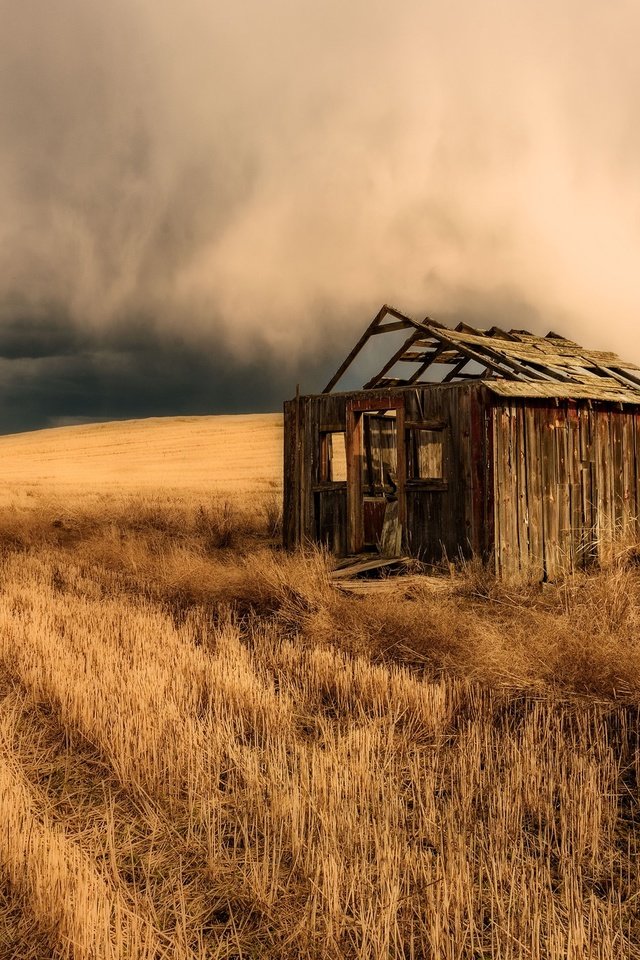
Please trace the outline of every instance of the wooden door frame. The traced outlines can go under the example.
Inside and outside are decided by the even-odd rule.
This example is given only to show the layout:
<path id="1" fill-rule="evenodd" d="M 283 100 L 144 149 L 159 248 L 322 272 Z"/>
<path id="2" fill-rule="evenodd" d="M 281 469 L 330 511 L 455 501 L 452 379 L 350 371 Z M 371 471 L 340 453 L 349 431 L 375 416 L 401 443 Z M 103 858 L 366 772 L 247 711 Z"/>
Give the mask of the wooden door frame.
<path id="1" fill-rule="evenodd" d="M 373 398 L 353 399 L 347 401 L 346 412 L 346 430 L 345 434 L 347 473 L 347 547 L 349 554 L 361 553 L 364 548 L 364 522 L 363 513 L 362 464 L 364 453 L 363 422 L 363 414 L 379 411 L 396 410 L 397 469 L 396 473 L 399 523 L 404 526 L 406 513 L 406 456 L 405 433 L 405 404 L 404 397 L 387 397 L 377 399 Z"/>

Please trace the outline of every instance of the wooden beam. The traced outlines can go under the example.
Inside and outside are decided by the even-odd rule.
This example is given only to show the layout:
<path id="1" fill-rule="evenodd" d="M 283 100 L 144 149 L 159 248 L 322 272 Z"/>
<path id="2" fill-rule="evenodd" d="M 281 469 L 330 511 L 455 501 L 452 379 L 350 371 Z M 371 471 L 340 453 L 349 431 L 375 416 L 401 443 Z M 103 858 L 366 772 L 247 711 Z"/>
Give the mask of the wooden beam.
<path id="1" fill-rule="evenodd" d="M 627 370 L 623 367 L 616 367 L 614 368 L 608 368 L 619 374 L 632 383 L 640 386 L 640 378 L 632 374 Z"/>
<path id="2" fill-rule="evenodd" d="M 362 413 L 353 409 L 352 403 L 347 403 L 346 420 L 347 500 L 347 550 L 351 555 L 362 551 L 363 544 L 362 468 L 363 440 L 363 420 Z"/>
<path id="3" fill-rule="evenodd" d="M 412 353 L 408 353 L 404 356 L 400 357 L 398 362 L 415 363 L 431 361 L 437 351 L 439 358 L 438 363 L 456 363 L 461 360 L 459 351 L 449 350 L 443 352 L 435 349 L 430 351 L 424 351 Z M 464 363 L 469 362 L 464 357 Z"/>
<path id="4" fill-rule="evenodd" d="M 435 349 L 433 356 L 429 359 L 423 362 L 419 368 L 414 373 L 409 380 L 408 383 L 410 385 L 418 381 L 418 380 L 430 365 L 438 360 L 436 359 L 447 351 L 445 347 L 446 346 L 442 345 L 436 350 Z"/>
<path id="5" fill-rule="evenodd" d="M 381 321 L 387 313 L 388 306 L 384 305 L 364 332 L 354 347 L 345 359 L 322 392 L 329 393 L 341 378 L 356 357 L 373 334 L 373 330 L 380 325 Z"/>
<path id="6" fill-rule="evenodd" d="M 477 336 L 484 336 L 485 332 L 476 328 L 471 325 L 464 322 L 459 322 L 455 329 L 456 332 L 466 332 L 472 335 Z"/>
<path id="7" fill-rule="evenodd" d="M 402 322 L 404 328 L 413 327 L 419 332 L 419 339 L 423 339 L 425 331 L 433 339 L 437 339 L 437 333 L 432 335 L 432 331 L 447 330 L 445 326 L 427 316 L 423 321 L 417 321 L 403 314 L 391 306 L 385 304 L 378 313 L 322 392 L 329 393 L 338 382 L 371 337 L 380 333 L 384 333 L 396 328 L 395 324 L 382 325 L 385 316 L 390 315 Z M 392 384 L 405 383 L 403 381 L 390 378 L 384 380 L 385 384 Z M 413 377 L 408 383 L 414 382 Z M 368 385 L 365 389 L 371 389 Z"/>
<path id="8" fill-rule="evenodd" d="M 532 372 L 541 372 L 553 381 L 569 383 L 577 383 L 581 382 L 573 376 L 569 375 L 565 372 L 561 374 L 559 366 L 551 366 L 542 362 L 531 360 L 524 361 L 533 368 Z"/>
<path id="9" fill-rule="evenodd" d="M 381 389 L 373 395 L 361 398 L 353 398 L 348 401 L 349 409 L 356 412 L 374 412 L 378 413 L 393 409 L 397 410 L 404 405 L 404 398 L 397 396 L 390 396 Z"/>
<path id="10" fill-rule="evenodd" d="M 487 331 L 487 336 L 496 339 L 504 339 L 513 342 L 522 342 L 518 335 L 507 331 L 495 325 L 491 329 Z"/>
<path id="11" fill-rule="evenodd" d="M 372 336 L 379 332 L 387 332 L 385 328 L 379 329 L 383 319 L 388 315 L 395 317 L 398 321 L 402 321 L 404 326 L 411 326 L 415 325 L 415 321 L 405 316 L 391 306 L 384 304 L 380 310 L 336 372 L 322 392 L 329 393 L 340 379 L 368 341 Z M 387 326 L 391 327 L 392 323 Z"/>
<path id="12" fill-rule="evenodd" d="M 640 379 L 617 369 L 595 365 L 591 368 L 601 374 L 612 378 L 629 389 L 633 383 L 633 385 L 640 385 Z"/>
<path id="13" fill-rule="evenodd" d="M 469 361 L 466 357 L 456 363 L 453 369 L 443 378 L 442 382 L 445 383 L 451 382 L 455 377 L 460 375 L 460 372 Z"/>
<path id="14" fill-rule="evenodd" d="M 294 529 L 295 545 L 300 546 L 302 539 L 302 514 L 303 506 L 302 483 L 302 462 L 300 408 L 301 401 L 300 394 L 300 385 L 296 384 L 295 411 L 295 453 L 294 457 L 295 489 L 295 525 Z"/>
<path id="15" fill-rule="evenodd" d="M 525 374 L 529 373 L 514 361 L 504 369 L 505 359 L 501 356 L 483 346 L 483 350 L 491 357 L 497 357 L 497 359 L 488 360 L 484 353 L 481 353 L 463 343 L 457 341 L 453 341 L 448 338 L 442 332 L 438 331 L 433 334 L 443 343 L 443 348 L 457 348 L 460 353 L 467 356 L 469 359 L 474 360 L 482 365 L 493 369 L 503 377 L 514 380 L 518 379 L 517 373 Z"/>
<path id="16" fill-rule="evenodd" d="M 518 359 L 509 355 L 508 349 L 500 350 L 498 340 L 522 342 L 521 338 L 534 336 L 525 330 L 505 331 L 495 326 L 488 332 L 481 331 L 465 323 L 459 324 L 456 330 L 462 337 L 450 337 L 448 328 L 427 316 L 421 321 L 416 321 L 385 303 L 322 392 L 327 393 L 333 389 L 372 336 L 413 327 L 413 332 L 376 375 L 365 384 L 363 389 L 415 384 L 433 363 L 453 363 L 455 368 L 448 372 L 441 382 L 449 383 L 456 379 L 479 379 L 490 376 L 499 376 L 509 380 L 534 380 L 544 382 L 580 383 L 575 374 L 545 361 L 544 354 L 538 359 Z M 408 380 L 384 376 L 399 362 L 421 363 L 419 367 Z M 626 385 L 636 382 L 640 387 L 640 381 L 622 369 L 607 368 L 607 375 Z M 470 359 L 484 368 L 478 375 L 461 373 Z M 425 347 L 427 352 L 411 354 L 407 352 L 413 347 Z M 464 338 L 465 332 L 482 342 L 467 343 Z M 550 331 L 549 339 L 565 339 Z M 396 319 L 390 322 L 383 322 L 388 315 Z"/>
<path id="17" fill-rule="evenodd" d="M 561 374 L 554 368 L 545 366 L 543 353 L 540 361 L 526 359 L 527 366 L 514 358 L 489 345 L 493 339 L 486 336 L 487 343 L 470 346 L 463 341 L 453 340 L 453 344 L 459 347 L 461 353 L 467 352 L 471 358 L 482 364 L 492 366 L 487 361 L 487 357 L 492 358 L 494 369 L 496 363 L 505 365 L 521 376 L 528 380 L 532 378 L 539 380 L 544 380 L 543 371 L 547 376 L 562 382 L 573 382 L 572 378 Z M 444 342 L 444 335 L 438 334 Z M 471 351 L 475 354 L 472 358 Z"/>
<path id="18" fill-rule="evenodd" d="M 403 320 L 382 324 L 372 331 L 372 335 L 377 335 L 404 329 L 412 325 Z"/>
<path id="19" fill-rule="evenodd" d="M 377 374 L 364 384 L 364 389 L 374 388 L 390 369 L 395 365 L 418 338 L 422 335 L 420 331 L 413 330 L 413 331 L 396 352 L 387 362 Z"/>
<path id="20" fill-rule="evenodd" d="M 408 429 L 420 430 L 441 431 L 447 428 L 448 424 L 446 420 L 428 419 L 423 419 L 419 420 L 405 420 L 405 428 Z"/>

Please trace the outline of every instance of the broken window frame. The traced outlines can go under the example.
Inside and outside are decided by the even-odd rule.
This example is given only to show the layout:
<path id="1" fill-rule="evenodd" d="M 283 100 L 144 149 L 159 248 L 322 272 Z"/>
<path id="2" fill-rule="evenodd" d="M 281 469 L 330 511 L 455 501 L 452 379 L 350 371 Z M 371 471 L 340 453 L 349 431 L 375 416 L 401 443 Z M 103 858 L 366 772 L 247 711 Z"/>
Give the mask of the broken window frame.
<path id="1" fill-rule="evenodd" d="M 346 430 L 332 428 L 320 430 L 319 468 L 319 481 L 321 485 L 346 486 L 347 478 L 346 445 Z M 343 458 L 338 461 L 343 467 L 341 472 L 345 475 L 338 479 L 334 479 L 336 462 L 334 438 L 337 434 L 342 437 Z"/>
<path id="2" fill-rule="evenodd" d="M 407 466 L 407 486 L 414 489 L 424 489 L 445 492 L 448 488 L 448 478 L 447 474 L 448 458 L 447 454 L 448 424 L 443 421 L 409 421 L 405 424 L 407 435 L 406 444 Z M 440 476 L 421 476 L 420 471 L 420 440 L 418 435 L 423 432 L 441 436 L 440 471 Z"/>

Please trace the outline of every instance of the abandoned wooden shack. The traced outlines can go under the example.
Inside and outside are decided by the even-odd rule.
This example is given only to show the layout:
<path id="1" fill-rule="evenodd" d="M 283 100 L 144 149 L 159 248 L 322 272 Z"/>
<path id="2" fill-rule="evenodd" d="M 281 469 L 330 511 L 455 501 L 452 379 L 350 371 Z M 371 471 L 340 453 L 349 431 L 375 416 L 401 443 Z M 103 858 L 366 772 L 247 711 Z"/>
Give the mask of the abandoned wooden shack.
<path id="1" fill-rule="evenodd" d="M 454 331 L 430 319 L 416 321 L 385 304 L 320 395 L 299 396 L 285 403 L 284 543 L 288 548 L 309 541 L 324 544 L 339 557 L 374 550 L 386 555 L 408 554 L 430 562 L 472 555 L 482 556 L 501 576 L 524 570 L 543 579 L 608 558 L 617 540 L 637 536 L 640 511 L 640 368 L 608 352 L 588 350 L 552 332 L 541 338 L 524 330 L 476 329 L 461 323 Z M 402 341 L 376 375 L 356 391 L 332 392 L 368 341 L 403 330 Z"/>

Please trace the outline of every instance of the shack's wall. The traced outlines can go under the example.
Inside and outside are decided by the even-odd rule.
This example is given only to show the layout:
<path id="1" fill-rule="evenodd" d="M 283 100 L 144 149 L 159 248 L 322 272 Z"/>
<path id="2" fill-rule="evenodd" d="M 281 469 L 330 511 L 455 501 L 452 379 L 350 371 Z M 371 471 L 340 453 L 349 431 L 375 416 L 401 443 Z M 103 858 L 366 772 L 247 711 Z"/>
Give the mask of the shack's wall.
<path id="1" fill-rule="evenodd" d="M 325 483 L 320 482 L 320 436 L 322 431 L 345 431 L 347 403 L 352 400 L 376 400 L 382 409 L 400 396 L 404 399 L 404 418 L 407 425 L 441 420 L 445 425 L 443 436 L 443 484 L 436 484 L 408 479 L 406 485 L 406 520 L 403 533 L 405 551 L 428 561 L 440 561 L 444 550 L 450 558 L 475 553 L 486 557 L 493 553 L 493 458 L 491 452 L 494 439 L 490 418 L 492 413 L 486 389 L 480 383 L 435 384 L 409 388 L 300 397 L 284 404 L 285 446 L 284 481 L 284 545 L 289 548 L 306 541 L 324 542 L 336 555 L 347 553 L 347 482 Z"/>
<path id="2" fill-rule="evenodd" d="M 439 420 L 446 424 L 444 432 L 444 484 L 441 490 L 429 489 L 419 481 L 406 481 L 406 546 L 409 553 L 435 563 L 442 558 L 443 552 L 452 559 L 474 553 L 485 557 L 493 547 L 493 484 L 491 446 L 493 442 L 485 391 L 481 384 L 463 384 L 423 386 L 407 391 L 405 417 L 408 422 Z"/>
<path id="3" fill-rule="evenodd" d="M 343 432 L 346 427 L 346 394 L 328 394 L 315 396 L 301 396 L 284 404 L 284 478 L 283 541 L 286 548 L 290 549 L 305 542 L 324 542 L 332 552 L 340 556 L 346 553 L 347 520 L 346 515 L 347 482 L 320 484 L 320 436 L 322 431 Z"/>
<path id="4" fill-rule="evenodd" d="M 637 535 L 640 510 L 640 411 L 633 407 L 620 408 L 604 403 L 562 400 L 552 402 L 519 399 L 495 404 L 492 419 L 494 461 L 495 543 L 494 557 L 497 574 L 504 575 L 526 571 L 537 577 L 551 579 L 568 570 L 608 559 L 617 538 Z"/>

